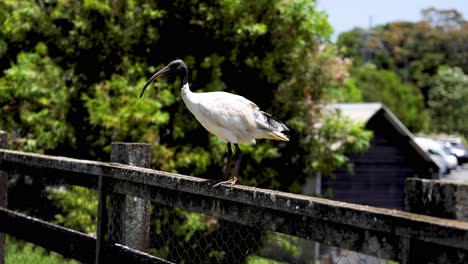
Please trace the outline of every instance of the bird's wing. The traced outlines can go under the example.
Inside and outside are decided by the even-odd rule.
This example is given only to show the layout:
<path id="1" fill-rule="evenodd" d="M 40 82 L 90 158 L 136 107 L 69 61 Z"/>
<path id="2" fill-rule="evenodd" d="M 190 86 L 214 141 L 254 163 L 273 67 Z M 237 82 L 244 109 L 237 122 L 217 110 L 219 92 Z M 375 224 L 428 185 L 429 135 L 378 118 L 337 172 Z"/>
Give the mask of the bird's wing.
<path id="1" fill-rule="evenodd" d="M 198 109 L 201 113 L 197 118 L 205 127 L 209 131 L 221 138 L 231 138 L 236 140 L 241 143 L 246 142 L 252 143 L 257 138 L 266 138 L 287 141 L 289 140 L 287 135 L 289 130 L 284 124 L 277 120 L 269 114 L 260 110 L 257 105 L 241 96 L 231 94 L 222 92 L 216 92 L 212 93 L 205 93 L 198 101 Z"/>
<path id="2" fill-rule="evenodd" d="M 199 101 L 199 108 L 203 115 L 218 126 L 234 132 L 240 132 L 251 130 L 257 127 L 255 119 L 256 119 L 255 113 L 259 111 L 258 106 L 254 103 L 241 96 L 223 92 L 214 92 L 212 93 L 206 93 L 202 100 Z"/>

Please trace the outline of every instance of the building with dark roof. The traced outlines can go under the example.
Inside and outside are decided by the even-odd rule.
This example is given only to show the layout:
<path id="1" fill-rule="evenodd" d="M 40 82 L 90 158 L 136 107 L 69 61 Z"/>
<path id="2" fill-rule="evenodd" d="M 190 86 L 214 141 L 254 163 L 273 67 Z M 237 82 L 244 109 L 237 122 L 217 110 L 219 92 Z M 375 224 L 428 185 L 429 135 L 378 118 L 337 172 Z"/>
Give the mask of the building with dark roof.
<path id="1" fill-rule="evenodd" d="M 334 104 L 326 106 L 326 110 L 339 112 L 343 115 L 355 121 L 365 123 L 365 128 L 373 132 L 373 137 L 370 143 L 370 147 L 365 153 L 353 154 L 348 157 L 353 164 L 353 170 L 349 171 L 348 166 L 344 166 L 335 171 L 333 176 L 321 178 L 321 193 L 325 193 L 330 189 L 332 193 L 332 199 L 348 202 L 395 209 L 404 209 L 405 190 L 405 179 L 409 177 L 428 178 L 439 178 L 439 167 L 433 159 L 416 144 L 414 135 L 406 128 L 390 110 L 380 103 L 354 103 L 350 104 Z"/>

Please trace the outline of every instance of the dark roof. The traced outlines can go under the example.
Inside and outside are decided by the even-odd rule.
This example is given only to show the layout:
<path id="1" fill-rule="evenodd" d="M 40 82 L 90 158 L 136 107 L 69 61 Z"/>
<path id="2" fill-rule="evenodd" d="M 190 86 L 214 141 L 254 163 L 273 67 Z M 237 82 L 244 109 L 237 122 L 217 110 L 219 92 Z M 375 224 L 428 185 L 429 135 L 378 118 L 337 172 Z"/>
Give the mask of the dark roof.
<path id="1" fill-rule="evenodd" d="M 415 141 L 415 137 L 406 127 L 386 106 L 381 103 L 338 103 L 336 104 L 330 104 L 325 107 L 326 110 L 336 110 L 340 111 L 342 115 L 349 118 L 354 121 L 359 122 L 366 124 L 375 116 L 381 111 L 388 122 L 394 127 L 396 131 L 403 136 L 408 138 L 411 146 L 417 153 L 427 161 L 431 163 L 438 168 L 440 167 L 437 161 L 433 159 L 422 149 L 419 146 Z"/>

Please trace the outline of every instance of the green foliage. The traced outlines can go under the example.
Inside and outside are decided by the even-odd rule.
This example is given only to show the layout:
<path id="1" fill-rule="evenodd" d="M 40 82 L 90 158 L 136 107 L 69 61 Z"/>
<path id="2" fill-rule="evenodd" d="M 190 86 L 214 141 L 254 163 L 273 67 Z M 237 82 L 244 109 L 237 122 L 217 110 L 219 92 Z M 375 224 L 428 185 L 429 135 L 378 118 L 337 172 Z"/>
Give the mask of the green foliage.
<path id="1" fill-rule="evenodd" d="M 256 146 L 242 146 L 243 156 L 240 183 L 297 192 L 307 176 L 319 172 L 328 172 L 346 163 L 345 152 L 364 150 L 370 134 L 360 127 L 331 118 L 324 118 L 321 113 L 321 106 L 336 99 L 354 101 L 361 97 L 352 80 L 347 78 L 347 61 L 339 58 L 337 50 L 326 43 L 332 31 L 324 13 L 316 9 L 315 2 L 307 0 L 283 1 L 244 1 L 222 0 L 208 3 L 200 0 L 180 1 L 121 0 L 49 1 L 6 1 L 0 3 L 0 67 L 5 73 L 0 77 L 1 127 L 15 133 L 17 149 L 108 161 L 110 142 L 115 141 L 145 142 L 152 144 L 152 167 L 167 171 L 218 179 L 222 177 L 226 147 L 194 119 L 181 101 L 178 80 L 168 78 L 150 86 L 143 99 L 138 97 L 146 79 L 165 64 L 176 58 L 184 59 L 189 68 L 191 88 L 196 91 L 225 91 L 243 95 L 286 123 L 293 130 L 289 143 L 259 140 Z M 50 197 L 62 211 L 55 216 L 58 223 L 86 232 L 94 230 L 96 204 L 87 190 L 73 187 L 64 192 L 61 188 L 49 190 Z M 191 242 L 191 234 L 208 235 L 200 225 L 190 226 L 187 221 L 191 216 L 180 213 L 181 222 L 174 232 L 185 232 Z"/>
<path id="2" fill-rule="evenodd" d="M 327 62 L 324 66 L 330 80 L 330 83 L 324 94 L 325 101 L 334 101 L 342 103 L 349 102 L 358 102 L 362 100 L 361 92 L 357 86 L 355 80 L 349 76 L 349 69 L 351 68 L 352 64 L 351 60 L 347 58 L 341 58 L 336 56 L 332 56 Z M 329 51 L 325 50 L 325 53 L 332 54 L 336 53 L 336 49 L 328 47 Z"/>
<path id="3" fill-rule="evenodd" d="M 283 264 L 287 262 L 282 262 L 271 259 L 261 257 L 252 255 L 252 256 L 247 257 L 246 262 L 248 264 Z"/>
<path id="4" fill-rule="evenodd" d="M 62 264 L 67 263 L 71 264 L 78 263 L 77 261 L 65 259 L 60 255 L 56 253 L 50 252 L 41 247 L 28 243 L 16 240 L 10 237 L 7 237 L 6 244 L 6 254 L 5 263 L 8 264 Z"/>
<path id="5" fill-rule="evenodd" d="M 42 55 L 43 72 L 56 71 L 42 75 L 42 87 L 71 87 L 49 95 L 61 99 L 51 105 L 62 110 L 60 117 L 44 118 L 47 113 L 37 116 L 24 112 L 31 123 L 40 124 L 33 129 L 42 129 L 34 133 L 24 133 L 23 122 L 16 121 L 19 138 L 26 137 L 29 141 L 40 138 L 41 145 L 35 148 L 20 141 L 19 148 L 37 151 L 52 150 L 60 152 L 57 145 L 67 149 L 67 154 L 96 159 L 107 159 L 111 141 L 151 142 L 153 146 L 153 164 L 160 169 L 218 179 L 224 162 L 220 153 L 225 152 L 225 147 L 210 136 L 190 115 L 181 102 L 177 82 L 157 82 L 155 92 L 151 87 L 142 100 L 137 96 L 146 79 L 157 69 L 174 58 L 183 58 L 189 67 L 192 85 L 198 91 L 225 90 L 243 95 L 283 120 L 296 131 L 292 144 L 260 142 L 256 147 L 243 147 L 245 155 L 241 182 L 267 187 L 288 189 L 294 180 L 281 178 L 286 168 L 282 164 L 298 167 L 298 184 L 311 171 L 305 158 L 313 151 L 314 139 L 304 144 L 304 138 L 313 139 L 314 130 L 307 129 L 320 119 L 318 107 L 323 101 L 334 97 L 332 88 L 345 100 L 357 100 L 359 96 L 352 82 L 334 73 L 337 56 L 334 47 L 318 48 L 332 34 L 326 15 L 316 9 L 314 1 L 220 1 L 215 5 L 193 0 L 188 2 L 170 2 L 96 1 L 90 0 L 82 2 L 55 1 L 43 3 L 5 1 L 3 7 L 19 17 L 6 13 L 5 28 L 0 30 L 7 51 L 0 59 L 5 67 L 9 67 L 7 61 L 15 51 L 17 42 L 24 43 L 23 48 L 28 49 L 33 45 L 33 40 L 42 41 L 49 48 L 51 56 Z M 11 87 L 15 79 L 11 78 L 3 81 L 3 87 Z M 3 123 L 3 127 L 15 127 L 9 119 Z M 296 152 L 301 158 L 292 158 L 287 154 Z M 5 71 L 11 75 L 15 67 Z M 338 71 L 346 74 L 346 69 Z"/>
<path id="6" fill-rule="evenodd" d="M 175 246 L 183 248 L 190 247 L 199 251 L 206 251 L 206 248 L 200 248 L 203 246 L 195 244 L 197 238 L 201 233 L 203 236 L 207 236 L 215 229 L 209 229 L 209 217 L 198 213 L 190 212 L 178 209 L 173 209 L 165 207 L 156 207 L 155 217 L 153 217 L 154 220 L 152 224 L 153 225 L 154 235 L 159 238 L 166 238 L 167 232 L 171 232 L 170 238 L 163 241 L 158 241 L 159 244 L 157 249 L 152 249 L 152 253 L 165 259 L 170 259 L 170 248 Z M 209 251 L 215 248 L 214 245 Z M 218 257 L 222 258 L 222 254 Z M 174 242 L 177 245 L 173 245 Z"/>
<path id="7" fill-rule="evenodd" d="M 335 85 L 331 87 L 325 97 L 331 101 L 335 101 L 341 103 L 348 103 L 359 102 L 363 101 L 362 96 L 362 92 L 357 85 L 355 78 L 346 78 L 342 85 Z"/>
<path id="8" fill-rule="evenodd" d="M 430 113 L 434 130 L 438 132 L 450 133 L 457 133 L 467 137 L 468 135 L 468 124 L 466 121 L 466 117 L 468 114 L 468 106 L 466 102 L 468 101 L 468 77 L 460 68 L 442 67 L 433 78 L 432 87 L 429 93 L 429 99 Z"/>
<path id="9" fill-rule="evenodd" d="M 321 124 L 317 126 L 317 131 L 316 135 L 317 139 L 315 150 L 308 159 L 310 162 L 310 166 L 314 171 L 318 171 L 326 175 L 331 175 L 334 169 L 347 163 L 348 160 L 345 154 L 364 151 L 368 149 L 370 140 L 372 137 L 372 132 L 364 129 L 364 124 L 354 122 L 338 113 L 337 115 L 325 115 Z"/>
<path id="10" fill-rule="evenodd" d="M 97 140 L 93 144 L 110 152 L 109 141 L 125 141 L 132 142 L 136 141 L 153 142 L 158 141 L 158 136 L 156 133 L 160 130 L 162 125 L 167 124 L 169 120 L 169 113 L 162 111 L 163 107 L 174 103 L 174 95 L 168 90 L 163 90 L 157 94 L 156 98 L 145 97 L 141 99 L 139 97 L 140 90 L 146 81 L 142 79 L 133 86 L 131 85 L 126 77 L 114 75 L 111 80 L 102 82 L 95 85 L 93 93 L 83 95 L 83 99 L 90 114 L 89 123 L 95 127 L 100 134 L 95 136 Z"/>
<path id="11" fill-rule="evenodd" d="M 69 228 L 85 233 L 91 233 L 96 232 L 97 220 L 97 211 L 98 207 L 97 198 L 97 191 L 77 186 L 73 186 L 69 189 L 65 189 L 64 187 L 52 188 L 49 191 L 49 195 L 54 204 L 60 208 L 63 213 L 55 215 L 56 220 L 55 222 Z"/>
<path id="12" fill-rule="evenodd" d="M 415 132 L 427 129 L 429 120 L 428 115 L 424 108 L 424 103 L 422 94 L 414 86 L 403 84 L 397 74 L 393 71 L 378 69 L 372 64 L 366 64 L 357 68 L 352 72 L 353 76 L 356 80 L 356 85 L 361 89 L 363 100 L 369 102 L 383 102 L 410 130 Z"/>
<path id="13" fill-rule="evenodd" d="M 298 257 L 301 255 L 302 251 L 301 247 L 299 247 L 299 242 L 300 238 L 292 236 L 279 233 L 269 232 L 265 234 L 263 240 L 263 247 L 267 249 L 277 249 L 283 250 L 293 259 Z"/>
<path id="14" fill-rule="evenodd" d="M 43 43 L 39 43 L 36 47 L 34 52 L 19 54 L 16 64 L 9 68 L 0 79 L 0 103 L 1 107 L 0 128 L 12 132 L 15 139 L 12 147 L 34 152 L 40 152 L 57 148 L 69 138 L 72 144 L 73 130 L 67 122 L 67 112 L 70 106 L 69 100 L 74 90 L 66 86 L 66 76 L 63 70 L 55 64 L 47 54 L 47 48 Z"/>
<path id="15" fill-rule="evenodd" d="M 423 93 L 426 103 L 431 82 L 431 76 L 435 75 L 439 66 L 446 65 L 460 67 L 464 72 L 468 72 L 468 48 L 466 40 L 468 36 L 468 23 L 457 10 L 438 10 L 431 7 L 422 11 L 422 20 L 417 22 L 394 22 L 368 29 L 356 28 L 340 35 L 337 43 L 342 49 L 345 56 L 352 58 L 356 65 L 361 65 L 367 62 L 375 64 L 378 69 L 384 69 L 394 71 L 404 80 L 417 87 Z"/>
<path id="16" fill-rule="evenodd" d="M 168 260 L 175 263 L 192 263 L 194 258 L 201 263 L 231 263 L 239 260 L 240 256 L 253 251 L 258 247 L 261 233 L 258 228 L 250 227 L 226 221 L 202 214 L 187 211 L 159 204 L 154 204 L 151 216 L 151 229 L 154 236 L 151 236 L 151 248 L 150 253 Z"/>

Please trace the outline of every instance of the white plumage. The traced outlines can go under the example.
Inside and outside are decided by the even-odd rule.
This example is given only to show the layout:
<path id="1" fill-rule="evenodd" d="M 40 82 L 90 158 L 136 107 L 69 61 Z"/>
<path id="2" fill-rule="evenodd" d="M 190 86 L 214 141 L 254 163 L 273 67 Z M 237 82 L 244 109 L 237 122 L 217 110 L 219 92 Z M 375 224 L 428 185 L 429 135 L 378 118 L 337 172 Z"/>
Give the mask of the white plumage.
<path id="1" fill-rule="evenodd" d="M 210 132 L 217 136 L 224 143 L 254 144 L 256 139 L 263 138 L 290 141 L 282 131 L 288 130 L 282 123 L 275 123 L 275 119 L 269 121 L 270 115 L 260 110 L 256 104 L 241 96 L 223 92 L 194 93 L 190 91 L 188 83 L 182 87 L 182 98 L 187 107 L 201 124 Z"/>
<path id="2" fill-rule="evenodd" d="M 185 64 L 182 60 L 175 60 L 153 75 L 146 83 L 140 96 L 141 97 L 150 83 L 158 77 L 172 73 L 176 73 L 180 75 L 182 79 L 181 97 L 189 110 L 203 126 L 207 130 L 217 136 L 222 142 L 227 143 L 228 151 L 227 162 L 224 175 L 228 175 L 232 154 L 231 147 L 231 143 L 235 145 L 236 151 L 235 157 L 236 163 L 234 176 L 230 181 L 220 182 L 214 186 L 227 183 L 232 184 L 236 182 L 241 158 L 241 154 L 238 144 L 250 144 L 255 143 L 255 139 L 263 138 L 276 140 L 289 141 L 288 135 L 289 129 L 281 122 L 277 120 L 267 113 L 260 110 L 256 104 L 241 96 L 223 92 L 217 92 L 195 93 L 190 90 L 188 82 L 188 70 Z"/>

